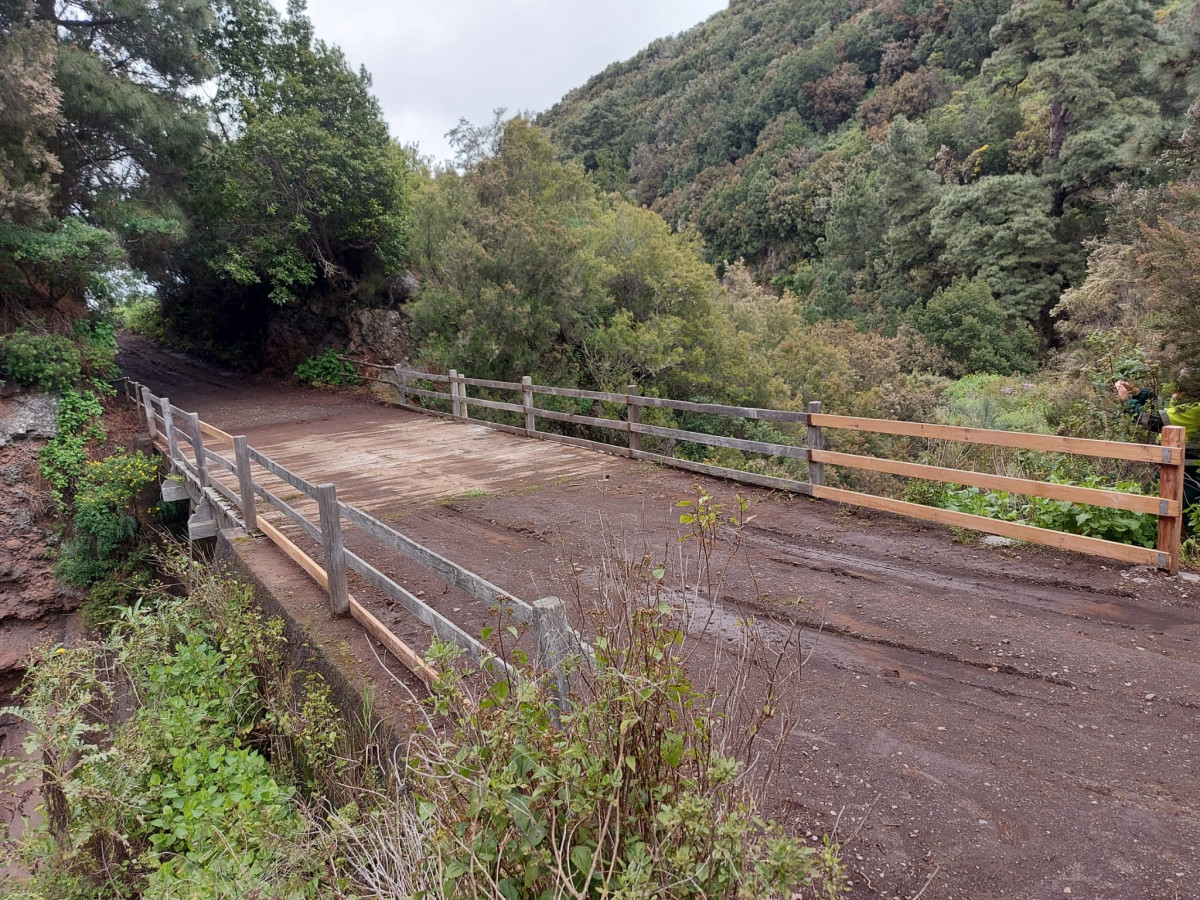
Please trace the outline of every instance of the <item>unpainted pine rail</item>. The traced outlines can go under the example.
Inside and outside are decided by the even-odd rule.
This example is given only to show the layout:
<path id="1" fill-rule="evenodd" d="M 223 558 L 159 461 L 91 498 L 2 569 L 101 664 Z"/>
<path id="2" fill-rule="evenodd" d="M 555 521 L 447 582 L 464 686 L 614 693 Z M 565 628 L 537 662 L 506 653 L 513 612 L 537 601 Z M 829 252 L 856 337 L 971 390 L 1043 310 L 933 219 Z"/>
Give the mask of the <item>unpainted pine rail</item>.
<path id="1" fill-rule="evenodd" d="M 816 401 L 804 412 L 645 397 L 632 384 L 625 393 L 533 384 L 528 375 L 519 382 L 472 378 L 453 370 L 448 375 L 366 363 L 343 356 L 353 365 L 386 373 L 392 378 L 368 377 L 371 381 L 397 388 L 401 405 L 435 415 L 476 423 L 502 431 L 653 462 L 699 473 L 890 512 L 896 514 L 1177 572 L 1180 564 L 1179 538 L 1183 516 L 1182 487 L 1184 452 L 1183 436 L 1165 428 L 1161 445 L 1142 444 L 825 414 Z M 843 467 L 1156 515 L 1159 522 L 1157 547 L 1152 549 L 977 516 L 825 486 L 825 465 Z M 825 450 L 824 429 L 893 435 L 1148 463 L 1159 467 L 1160 496 L 1155 497 Z M 740 439 L 642 423 L 641 409 L 662 409 L 805 426 L 805 446 Z M 763 475 L 642 451 L 642 435 L 736 450 L 768 457 L 808 461 L 809 482 Z M 572 398 L 626 406 L 625 418 L 569 413 L 537 407 L 536 395 Z M 538 430 L 537 419 L 624 433 L 624 446 Z M 523 417 L 523 427 L 469 417 L 471 406 Z M 470 397 L 470 387 L 521 393 L 521 403 Z M 450 404 L 450 412 L 410 404 L 410 396 Z M 415 387 L 419 382 L 448 386 L 448 392 Z"/>

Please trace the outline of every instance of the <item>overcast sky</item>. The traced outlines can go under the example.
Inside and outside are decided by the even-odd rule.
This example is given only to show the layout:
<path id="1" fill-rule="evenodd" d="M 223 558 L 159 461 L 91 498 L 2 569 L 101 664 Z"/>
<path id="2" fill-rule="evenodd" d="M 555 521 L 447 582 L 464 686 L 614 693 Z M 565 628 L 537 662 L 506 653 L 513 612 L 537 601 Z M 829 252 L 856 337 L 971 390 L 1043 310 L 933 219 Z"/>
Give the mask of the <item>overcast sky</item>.
<path id="1" fill-rule="evenodd" d="M 490 121 L 494 107 L 541 112 L 610 63 L 631 57 L 655 39 L 684 31 L 727 5 L 723 0 L 430 0 L 309 0 L 309 10 L 318 38 L 341 46 L 352 66 L 365 65 L 373 77 L 373 86 L 394 136 L 403 143 L 418 143 L 422 153 L 440 160 L 453 155 L 443 135 L 463 117 L 478 125 Z"/>

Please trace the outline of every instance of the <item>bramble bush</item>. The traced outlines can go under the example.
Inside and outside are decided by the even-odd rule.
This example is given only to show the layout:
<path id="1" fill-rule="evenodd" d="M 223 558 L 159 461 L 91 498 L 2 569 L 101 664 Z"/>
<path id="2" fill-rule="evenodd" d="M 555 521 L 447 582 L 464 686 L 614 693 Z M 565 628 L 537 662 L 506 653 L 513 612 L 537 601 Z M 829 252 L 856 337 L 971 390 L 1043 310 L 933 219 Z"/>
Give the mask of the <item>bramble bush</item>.
<path id="1" fill-rule="evenodd" d="M 351 364 L 339 358 L 339 351 L 331 348 L 324 353 L 308 359 L 297 368 L 295 373 L 297 378 L 302 384 L 333 387 L 354 386 L 360 382 Z"/>
<path id="2" fill-rule="evenodd" d="M 840 897 L 844 878 L 838 847 L 829 841 L 815 848 L 766 821 L 759 808 L 774 766 L 754 745 L 776 727 L 778 735 L 788 735 L 792 700 L 781 696 L 800 671 L 794 641 L 781 651 L 749 640 L 744 653 L 717 666 L 732 683 L 697 685 L 688 674 L 682 596 L 718 596 L 728 561 L 713 556 L 727 527 L 734 545 L 747 518 L 743 503 L 731 518 L 701 490 L 694 499 L 681 502 L 680 522 L 689 528 L 691 584 L 678 583 L 666 564 L 631 556 L 614 542 L 606 549 L 598 605 L 591 610 L 593 655 L 578 653 L 569 706 L 559 712 L 554 703 L 555 675 L 536 671 L 517 648 L 506 654 L 520 673 L 519 679 L 502 678 L 481 689 L 456 669 L 457 649 L 437 643 L 430 657 L 444 674 L 434 689 L 433 720 L 453 723 L 450 732 L 426 731 L 409 754 L 408 784 L 428 860 L 423 876 L 441 896 L 506 898 L 575 897 L 683 898 Z M 762 696 L 737 684 L 736 672 L 752 658 L 768 674 Z M 375 892 L 398 897 L 420 882 L 407 870 L 386 892 L 375 882 Z M 374 877 L 381 871 L 378 856 L 357 863 Z M 744 761 L 757 758 L 760 769 L 752 778 Z M 515 637 L 515 631 L 502 628 L 485 637 Z M 790 659 L 797 668 L 785 672 L 783 659 Z M 753 623 L 745 623 L 745 635 L 755 634 Z"/>

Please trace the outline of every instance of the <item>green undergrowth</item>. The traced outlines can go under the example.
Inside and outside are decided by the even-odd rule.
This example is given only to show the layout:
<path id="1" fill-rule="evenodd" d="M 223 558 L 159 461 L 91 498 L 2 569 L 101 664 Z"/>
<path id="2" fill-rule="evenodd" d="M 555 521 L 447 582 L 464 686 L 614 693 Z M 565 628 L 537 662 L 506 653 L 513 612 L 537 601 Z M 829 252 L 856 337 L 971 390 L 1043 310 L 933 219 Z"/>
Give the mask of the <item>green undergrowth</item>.
<path id="1" fill-rule="evenodd" d="M 352 364 L 342 359 L 340 351 L 331 348 L 323 353 L 308 359 L 297 367 L 295 374 L 297 379 L 301 384 L 317 386 L 336 387 L 358 386 L 359 380 Z"/>
<path id="2" fill-rule="evenodd" d="M 6 852 L 31 874 L 7 894 L 21 900 L 98 900 L 102 898 L 530 898 L 839 898 L 847 880 L 838 845 L 829 838 L 811 845 L 771 822 L 763 809 L 778 775 L 776 754 L 796 722 L 800 666 L 793 637 L 780 649 L 756 639 L 754 622 L 743 623 L 740 647 L 720 651 L 713 665 L 733 686 L 692 680 L 680 596 L 719 593 L 727 574 L 716 548 L 740 545 L 745 503 L 730 516 L 700 490 L 682 504 L 680 570 L 612 548 L 598 598 L 584 609 L 595 657 L 573 654 L 562 669 L 571 678 L 571 701 L 558 709 L 555 677 L 537 668 L 515 645 L 517 627 L 488 629 L 483 638 L 510 669 L 492 665 L 481 671 L 451 647 L 436 643 L 429 659 L 444 672 L 430 699 L 412 707 L 418 724 L 403 756 L 381 753 L 381 737 L 370 725 L 369 699 L 351 722 L 320 679 L 288 669 L 281 621 L 263 618 L 248 587 L 177 551 L 155 556 L 156 578 L 96 638 L 40 652 L 11 713 L 26 724 L 25 759 L 5 762 L 7 778 L 42 783 L 42 814 Z M 119 501 L 148 475 L 136 458 L 95 468 L 112 474 Z M 748 678 L 751 666 L 768 677 Z"/>
<path id="3" fill-rule="evenodd" d="M 24 762 L 7 762 L 8 778 L 38 777 L 42 781 L 43 821 L 28 823 L 23 839 L 7 851 L 32 874 L 8 896 L 25 900 L 130 897 L 305 897 L 325 895 L 329 887 L 324 853 L 304 798 L 343 770 L 331 750 L 342 739 L 340 721 L 323 685 L 310 681 L 298 696 L 292 691 L 283 664 L 282 623 L 262 617 L 248 588 L 176 553 L 160 558 L 163 577 L 179 590 L 150 589 L 98 638 L 44 651 L 33 665 L 13 713 L 28 725 Z"/>

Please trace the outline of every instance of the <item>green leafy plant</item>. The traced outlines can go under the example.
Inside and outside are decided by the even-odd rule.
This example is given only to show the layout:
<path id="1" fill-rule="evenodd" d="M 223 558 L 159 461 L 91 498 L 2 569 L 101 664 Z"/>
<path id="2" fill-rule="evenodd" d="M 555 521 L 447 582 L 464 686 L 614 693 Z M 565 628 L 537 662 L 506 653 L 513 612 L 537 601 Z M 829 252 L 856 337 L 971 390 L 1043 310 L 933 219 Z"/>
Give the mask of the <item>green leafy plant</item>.
<path id="1" fill-rule="evenodd" d="M 1048 529 L 1148 547 L 1155 547 L 1157 539 L 1157 516 L 1038 497 L 1021 497 L 1002 491 L 988 491 L 975 487 L 936 484 L 928 482 L 913 482 L 905 495 L 908 500 L 992 519 L 1027 524 Z M 1060 476 L 1051 475 L 1047 480 L 1052 483 L 1078 483 L 1085 487 L 1104 488 L 1132 494 L 1145 494 L 1143 486 L 1139 482 L 1123 481 L 1113 485 L 1097 474 L 1072 482 Z"/>
<path id="2" fill-rule="evenodd" d="M 298 380 L 303 384 L 334 387 L 353 386 L 360 382 L 351 364 L 341 359 L 338 350 L 330 349 L 321 355 L 309 358 L 297 368 L 295 373 Z"/>
<path id="3" fill-rule="evenodd" d="M 39 452 L 39 471 L 50 485 L 56 500 L 61 504 L 82 472 L 88 459 L 87 447 L 90 442 L 103 440 L 107 433 L 99 420 L 104 410 L 94 392 L 65 389 L 62 394 L 58 411 L 56 435 Z"/>
<path id="4" fill-rule="evenodd" d="M 73 536 L 67 543 L 56 570 L 58 576 L 72 585 L 83 587 L 91 586 L 113 572 L 122 561 L 123 554 L 138 531 L 139 513 L 143 519 L 153 516 L 155 506 L 149 505 L 140 510 L 134 508 L 135 501 L 144 489 L 159 480 L 161 463 L 157 457 L 150 457 L 138 451 L 130 456 L 121 451 L 111 456 L 85 464 L 76 488 L 74 499 Z"/>
<path id="5" fill-rule="evenodd" d="M 103 640 L 44 650 L 21 692 L 21 706 L 6 710 L 27 723 L 26 759 L 17 777 L 40 779 L 46 812 L 43 822 L 30 824 L 17 848 L 19 860 L 29 869 L 28 896 L 81 900 L 99 897 L 262 896 L 298 898 L 328 894 L 331 886 L 322 882 L 324 856 L 285 769 L 274 768 L 265 750 L 267 724 L 297 699 L 281 663 L 282 624 L 263 620 L 248 589 L 177 553 L 159 559 L 170 581 L 184 588 L 184 597 L 152 592 L 118 616 Z M 286 759 L 287 743 L 272 744 L 271 758 Z"/>
<path id="6" fill-rule="evenodd" d="M 31 387 L 50 392 L 64 391 L 74 386 L 82 378 L 82 358 L 79 350 L 70 339 L 62 335 L 35 330 L 29 326 L 22 326 L 10 335 L 0 337 L 0 364 L 5 377 L 24 387 Z"/>
<path id="7" fill-rule="evenodd" d="M 725 673 L 752 658 L 773 671 L 772 688 L 752 699 L 734 690 L 696 685 L 688 675 L 682 613 L 669 598 L 702 593 L 697 586 L 679 585 L 666 563 L 609 552 L 598 604 L 590 610 L 593 655 L 581 651 L 569 669 L 573 696 L 561 711 L 553 697 L 558 674 L 537 671 L 515 649 L 508 654 L 521 677 L 494 681 L 482 688 L 456 668 L 457 649 L 437 643 L 430 657 L 445 675 L 434 689 L 432 720 L 452 722 L 451 732 L 428 730 L 410 753 L 408 779 L 416 815 L 428 836 L 424 851 L 435 856 L 442 894 L 449 897 L 838 897 L 845 879 L 837 848 L 831 841 L 814 848 L 764 819 L 742 763 L 752 757 L 764 722 L 791 707 L 775 688 L 790 681 L 775 654 L 752 639 L 754 624 L 745 622 L 746 654 L 721 665 Z M 699 541 L 727 522 L 718 504 L 701 491 L 683 514 Z M 498 627 L 490 637 L 513 638 L 514 630 Z"/>

